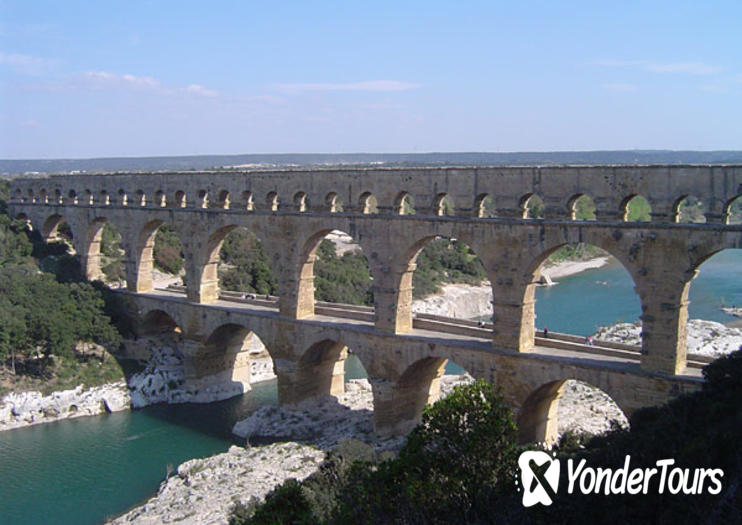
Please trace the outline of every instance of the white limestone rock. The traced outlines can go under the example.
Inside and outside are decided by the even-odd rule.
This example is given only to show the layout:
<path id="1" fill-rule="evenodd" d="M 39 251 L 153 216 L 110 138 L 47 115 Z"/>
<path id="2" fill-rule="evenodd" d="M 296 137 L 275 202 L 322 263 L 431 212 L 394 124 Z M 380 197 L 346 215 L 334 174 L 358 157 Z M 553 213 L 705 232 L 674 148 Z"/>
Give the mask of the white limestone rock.
<path id="1" fill-rule="evenodd" d="M 688 354 L 706 356 L 716 358 L 730 353 L 742 347 L 742 329 L 728 327 L 721 323 L 698 319 L 690 319 L 688 323 L 687 348 Z M 594 335 L 595 339 L 637 345 L 641 345 L 641 322 L 634 323 L 620 323 L 606 327 L 600 327 Z"/>
<path id="2" fill-rule="evenodd" d="M 204 459 L 194 459 L 181 464 L 177 469 L 177 475 L 172 476 L 162 483 L 157 495 L 142 505 L 109 523 L 117 524 L 136 523 L 141 525 L 175 523 L 212 524 L 227 524 L 231 507 L 237 502 L 247 503 L 252 499 L 262 501 L 267 493 L 289 478 L 302 480 L 315 471 L 326 455 L 322 452 L 312 447 L 295 443 L 282 443 L 252 448 L 231 447 L 228 452 Z"/>
<path id="3" fill-rule="evenodd" d="M 6 394 L 0 401 L 0 430 L 4 430 L 69 418 L 100 414 L 108 412 L 115 412 L 128 409 L 130 405 L 130 400 L 128 390 L 123 380 L 117 382 L 87 389 L 80 385 L 74 389 L 55 392 L 44 397 L 40 392 L 35 391 Z"/>

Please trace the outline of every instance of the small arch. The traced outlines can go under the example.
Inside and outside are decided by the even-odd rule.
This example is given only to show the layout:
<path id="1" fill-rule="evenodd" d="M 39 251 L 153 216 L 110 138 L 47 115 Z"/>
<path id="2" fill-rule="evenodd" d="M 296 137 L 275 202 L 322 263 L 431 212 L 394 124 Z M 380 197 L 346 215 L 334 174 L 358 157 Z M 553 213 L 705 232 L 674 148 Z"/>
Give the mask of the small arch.
<path id="1" fill-rule="evenodd" d="M 742 195 L 740 195 L 727 202 L 724 208 L 723 222 L 728 225 L 735 224 L 742 224 Z"/>
<path id="2" fill-rule="evenodd" d="M 397 195 L 395 199 L 394 206 L 394 213 L 398 215 L 414 215 L 415 213 L 414 203 L 412 197 L 409 193 L 405 191 L 400 191 Z"/>
<path id="3" fill-rule="evenodd" d="M 44 204 L 48 204 L 48 195 L 47 191 L 44 187 L 39 193 L 39 198 L 41 203 Z"/>
<path id="4" fill-rule="evenodd" d="M 293 200 L 295 209 L 300 212 L 304 212 L 307 211 L 307 196 L 305 192 L 299 190 L 294 196 Z"/>
<path id="5" fill-rule="evenodd" d="M 16 202 L 23 203 L 25 199 L 24 199 L 22 191 L 19 187 L 14 191 L 13 196 L 14 196 L 13 200 Z"/>
<path id="6" fill-rule="evenodd" d="M 705 212 L 705 204 L 699 199 L 692 195 L 683 195 L 674 203 L 672 211 L 673 215 L 673 222 L 680 223 L 706 223 Z"/>
<path id="7" fill-rule="evenodd" d="M 526 219 L 544 219 L 544 206 L 543 201 L 539 195 L 535 193 L 528 193 L 522 197 L 519 204 L 521 211 L 521 218 Z"/>
<path id="8" fill-rule="evenodd" d="M 373 194 L 369 192 L 364 192 L 359 199 L 359 208 L 363 214 L 373 214 L 378 213 L 377 200 Z"/>
<path id="9" fill-rule="evenodd" d="M 125 190 L 123 189 L 119 189 L 118 192 L 119 197 L 119 201 L 122 206 L 128 206 L 128 196 Z"/>
<path id="10" fill-rule="evenodd" d="M 633 194 L 624 199 L 624 200 L 621 204 L 621 211 L 622 220 L 626 222 L 650 222 L 652 209 L 650 204 L 646 198 L 637 194 Z"/>
<path id="11" fill-rule="evenodd" d="M 93 206 L 94 204 L 94 196 L 90 189 L 86 189 L 84 192 L 84 203 L 88 205 L 89 206 Z"/>
<path id="12" fill-rule="evenodd" d="M 110 204 L 110 197 L 108 193 L 104 190 L 102 190 L 100 194 L 100 203 L 104 206 L 109 206 Z"/>
<path id="13" fill-rule="evenodd" d="M 198 207 L 201 208 L 208 208 L 209 200 L 208 190 L 199 190 L 198 195 L 197 193 L 198 199 Z"/>
<path id="14" fill-rule="evenodd" d="M 474 216 L 478 218 L 490 218 L 496 216 L 494 199 L 486 193 L 482 193 L 476 197 L 474 207 Z"/>
<path id="15" fill-rule="evenodd" d="M 28 201 L 31 203 L 36 203 L 36 198 L 34 194 L 34 192 L 32 188 L 29 188 L 27 192 L 28 196 Z"/>
<path id="16" fill-rule="evenodd" d="M 568 211 L 570 215 L 570 220 L 577 221 L 596 220 L 596 217 L 595 213 L 596 209 L 593 199 L 586 194 L 577 194 L 570 199 L 568 205 Z"/>
<path id="17" fill-rule="evenodd" d="M 221 190 L 218 195 L 217 207 L 226 210 L 230 209 L 230 195 L 229 191 L 225 190 Z"/>
<path id="18" fill-rule="evenodd" d="M 75 190 L 70 190 L 68 193 L 68 202 L 73 205 L 77 205 L 78 203 L 78 198 Z"/>
<path id="19" fill-rule="evenodd" d="M 185 208 L 187 205 L 186 193 L 181 190 L 179 190 L 175 192 L 174 197 L 174 201 L 175 207 Z"/>
<path id="20" fill-rule="evenodd" d="M 155 193 L 154 204 L 157 207 L 165 207 L 166 205 L 166 193 L 161 190 L 159 190 Z"/>
<path id="21" fill-rule="evenodd" d="M 330 213 L 337 213 L 343 211 L 342 203 L 337 193 L 335 192 L 331 192 L 327 194 L 325 200 L 326 204 Z"/>
<path id="22" fill-rule="evenodd" d="M 266 199 L 266 205 L 268 210 L 273 211 L 278 211 L 279 202 L 278 195 L 275 191 L 272 191 L 267 194 Z"/>
<path id="23" fill-rule="evenodd" d="M 176 333 L 179 334 L 183 332 L 177 321 L 169 314 L 162 310 L 154 309 L 145 313 L 140 319 L 135 328 L 137 334 L 141 336 L 154 335 L 163 335 Z"/>
<path id="24" fill-rule="evenodd" d="M 440 216 L 455 216 L 455 208 L 453 204 L 452 200 L 448 194 L 444 193 L 439 193 L 436 197 L 434 204 L 434 209 L 435 215 Z"/>
<path id="25" fill-rule="evenodd" d="M 538 443 L 555 444 L 563 433 L 570 432 L 599 434 L 611 429 L 614 421 L 621 427 L 628 428 L 628 419 L 617 403 L 606 393 L 590 384 L 572 379 L 561 379 L 543 384 L 532 392 L 523 403 L 518 413 L 519 442 L 524 443 Z"/>
<path id="26" fill-rule="evenodd" d="M 137 205 L 138 205 L 143 207 L 147 205 L 147 202 L 146 195 L 142 189 L 136 191 L 136 197 Z"/>
<path id="27" fill-rule="evenodd" d="M 254 209 L 254 199 L 252 191 L 242 191 L 242 201 L 243 205 L 246 210 L 251 211 Z"/>

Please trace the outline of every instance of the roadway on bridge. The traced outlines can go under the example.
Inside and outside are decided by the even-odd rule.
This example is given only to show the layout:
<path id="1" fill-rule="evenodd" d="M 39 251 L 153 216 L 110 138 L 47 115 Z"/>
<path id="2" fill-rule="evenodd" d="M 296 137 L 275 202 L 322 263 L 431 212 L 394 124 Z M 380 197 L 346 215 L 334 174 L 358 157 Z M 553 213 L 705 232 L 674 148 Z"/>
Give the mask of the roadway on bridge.
<path id="1" fill-rule="evenodd" d="M 447 344 L 484 352 L 488 352 L 505 355 L 517 355 L 522 358 L 539 359 L 554 361 L 568 360 L 573 364 L 589 367 L 609 368 L 641 375 L 647 373 L 641 370 L 638 357 L 606 355 L 591 351 L 590 347 L 586 345 L 579 351 L 569 350 L 537 345 L 529 352 L 523 353 L 494 348 L 490 338 L 486 333 L 481 337 L 457 334 L 440 331 L 413 328 L 410 332 L 394 335 L 395 337 L 416 339 L 431 343 Z M 232 299 L 226 300 L 222 298 L 203 307 L 223 309 L 227 311 L 264 317 L 280 317 L 277 303 L 273 306 L 268 306 L 265 300 L 253 301 L 249 299 Z M 370 333 L 377 332 L 372 322 L 350 318 L 325 315 L 316 315 L 304 318 L 298 322 L 316 323 L 330 327 Z M 131 294 L 146 297 L 151 297 L 176 302 L 188 302 L 183 292 L 167 289 L 157 289 L 147 293 Z M 701 369 L 688 367 L 684 373 L 675 377 L 702 378 Z M 456 320 L 451 318 L 451 324 L 455 324 Z"/>

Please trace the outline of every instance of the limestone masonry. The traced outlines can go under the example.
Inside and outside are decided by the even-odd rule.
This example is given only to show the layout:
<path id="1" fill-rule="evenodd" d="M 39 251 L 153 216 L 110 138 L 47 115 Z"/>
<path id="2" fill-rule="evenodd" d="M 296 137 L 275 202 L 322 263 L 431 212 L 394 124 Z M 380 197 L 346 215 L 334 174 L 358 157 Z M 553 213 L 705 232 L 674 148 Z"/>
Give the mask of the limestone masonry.
<path id="1" fill-rule="evenodd" d="M 742 166 L 603 166 L 589 167 L 440 168 L 92 174 L 13 179 L 11 184 L 13 216 L 26 219 L 47 238 L 54 238 L 62 220 L 72 228 L 74 246 L 90 279 L 100 277 L 100 243 L 103 224 L 110 220 L 122 235 L 128 293 L 140 316 L 142 334 L 178 329 L 183 339 L 186 374 L 193 382 L 207 376 L 232 377 L 247 366 L 243 343 L 252 332 L 262 340 L 275 365 L 281 403 L 296 403 L 314 396 L 343 392 L 343 361 L 350 347 L 369 373 L 374 399 L 374 423 L 377 434 L 402 434 L 415 425 L 425 404 L 437 398 L 439 381 L 447 358 L 456 362 L 474 376 L 500 384 L 519 413 L 522 439 L 551 439 L 555 433 L 557 400 L 567 379 L 579 379 L 603 389 L 627 413 L 698 388 L 701 375 L 686 358 L 686 327 L 689 284 L 701 263 L 719 250 L 742 247 L 742 225 L 728 224 L 730 206 L 742 193 Z M 534 328 L 534 290 L 542 262 L 561 245 L 580 242 L 590 243 L 614 255 L 631 274 L 642 306 L 642 348 L 587 349 L 575 342 L 541 339 Z M 493 321 L 485 327 L 428 316 L 412 316 L 412 278 L 417 254 L 432 237 L 457 238 L 471 246 L 485 264 L 493 295 Z M 322 238 L 334 229 L 346 232 L 363 248 L 373 277 L 374 308 L 315 304 L 313 280 L 315 253 Z M 278 280 L 279 298 L 245 299 L 218 290 L 217 268 L 220 247 L 228 232 L 244 226 L 261 238 Z M 184 245 L 186 294 L 153 289 L 152 275 L 154 235 L 161 224 L 171 225 Z M 678 224 L 679 203 L 687 196 L 696 196 L 705 208 L 706 224 Z M 651 206 L 651 222 L 626 222 L 628 201 L 640 194 Z M 591 197 L 597 209 L 595 221 L 575 221 L 575 200 L 584 195 Z M 529 219 L 529 199 L 536 194 L 544 201 L 544 219 Z M 484 217 L 485 203 L 492 203 L 496 217 Z M 404 214 L 414 202 L 415 215 Z"/>

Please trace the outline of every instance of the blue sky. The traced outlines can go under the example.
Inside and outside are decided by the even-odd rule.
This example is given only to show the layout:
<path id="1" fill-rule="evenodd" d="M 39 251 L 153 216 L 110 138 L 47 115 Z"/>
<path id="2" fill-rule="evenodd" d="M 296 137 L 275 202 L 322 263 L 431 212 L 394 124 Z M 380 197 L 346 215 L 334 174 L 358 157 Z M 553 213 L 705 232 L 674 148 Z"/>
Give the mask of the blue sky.
<path id="1" fill-rule="evenodd" d="M 742 2 L 434 2 L 320 2 L 18 1 L 0 0 L 0 158 L 30 158 L 299 152 L 530 151 L 602 149 L 742 149 Z"/>

